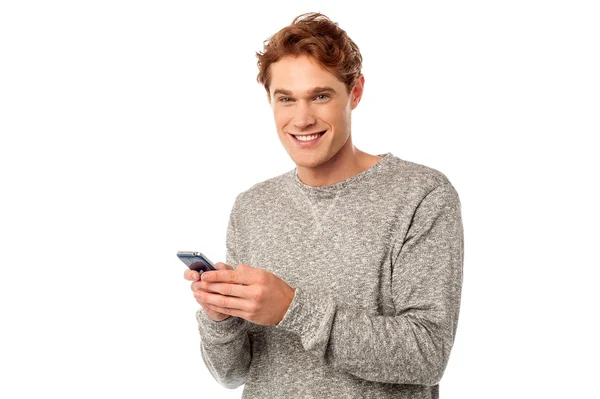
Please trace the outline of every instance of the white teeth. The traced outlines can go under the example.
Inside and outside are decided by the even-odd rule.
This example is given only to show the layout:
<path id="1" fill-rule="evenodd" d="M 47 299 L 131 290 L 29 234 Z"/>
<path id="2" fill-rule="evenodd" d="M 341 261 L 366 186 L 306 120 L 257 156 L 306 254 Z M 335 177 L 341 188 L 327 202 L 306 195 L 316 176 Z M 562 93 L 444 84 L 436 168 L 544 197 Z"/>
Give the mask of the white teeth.
<path id="1" fill-rule="evenodd" d="M 298 140 L 303 141 L 308 141 L 313 140 L 319 137 L 320 135 L 320 133 L 319 133 L 312 135 L 308 136 L 304 135 L 305 136 L 295 136 Z"/>

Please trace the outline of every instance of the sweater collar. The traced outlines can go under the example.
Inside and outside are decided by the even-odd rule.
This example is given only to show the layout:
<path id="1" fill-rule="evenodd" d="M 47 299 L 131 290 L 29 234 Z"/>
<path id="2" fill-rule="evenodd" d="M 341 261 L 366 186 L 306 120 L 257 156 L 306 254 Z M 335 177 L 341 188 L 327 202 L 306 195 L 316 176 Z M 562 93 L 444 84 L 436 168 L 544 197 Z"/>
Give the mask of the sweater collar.
<path id="1" fill-rule="evenodd" d="M 327 197 L 339 194 L 343 190 L 350 186 L 355 185 L 364 180 L 367 179 L 379 170 L 388 164 L 393 156 L 390 152 L 383 154 L 376 154 L 381 158 L 377 163 L 363 171 L 349 178 L 333 184 L 324 186 L 311 186 L 304 183 L 299 179 L 297 169 L 295 167 L 290 173 L 293 181 L 292 184 L 299 189 L 310 195 Z"/>

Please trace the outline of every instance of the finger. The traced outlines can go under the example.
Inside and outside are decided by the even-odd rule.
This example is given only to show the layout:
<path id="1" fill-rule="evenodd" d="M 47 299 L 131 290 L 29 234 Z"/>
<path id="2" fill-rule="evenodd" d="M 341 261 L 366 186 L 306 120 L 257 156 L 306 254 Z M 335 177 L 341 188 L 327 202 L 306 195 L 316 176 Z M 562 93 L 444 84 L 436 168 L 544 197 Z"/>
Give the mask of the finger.
<path id="1" fill-rule="evenodd" d="M 252 304 L 248 301 L 244 299 L 217 294 L 204 291 L 197 291 L 193 294 L 199 302 L 205 304 L 216 306 L 223 308 L 236 309 L 240 310 L 245 311 L 252 309 Z"/>
<path id="2" fill-rule="evenodd" d="M 200 286 L 201 282 L 196 281 L 194 282 L 190 285 L 192 291 L 196 291 L 200 289 L 201 288 Z"/>
<path id="3" fill-rule="evenodd" d="M 219 269 L 217 270 L 213 270 L 205 272 L 201 275 L 201 281 L 220 282 L 232 282 L 237 279 L 235 272 L 230 270 Z"/>
<path id="4" fill-rule="evenodd" d="M 213 312 L 217 314 L 225 314 L 229 316 L 230 316 L 229 311 L 231 310 L 227 309 L 221 308 L 218 309 L 224 310 L 226 311 L 219 311 L 218 312 L 217 307 L 211 305 L 199 303 L 206 311 Z"/>
<path id="5" fill-rule="evenodd" d="M 232 316 L 239 317 L 249 320 L 253 315 L 247 312 L 237 309 L 225 308 L 214 305 L 202 305 L 206 308 L 211 310 L 212 311 Z"/>
<path id="6" fill-rule="evenodd" d="M 199 273 L 193 270 L 187 269 L 184 272 L 184 278 L 187 280 L 192 281 L 196 281 L 200 279 Z"/>
<path id="7" fill-rule="evenodd" d="M 201 277 L 202 281 L 241 284 L 249 285 L 253 283 L 255 279 L 255 275 L 261 271 L 258 269 L 247 266 L 238 265 L 237 270 L 221 270 L 211 271 L 203 273 Z"/>
<path id="8" fill-rule="evenodd" d="M 223 283 L 210 283 L 203 281 L 198 284 L 196 289 L 202 289 L 209 292 L 213 292 L 218 293 L 222 295 L 236 297 L 250 300 L 254 298 L 252 294 L 253 290 L 254 289 L 249 286 L 239 284 Z"/>
<path id="9" fill-rule="evenodd" d="M 191 285 L 192 292 L 193 291 L 201 291 L 212 292 L 211 289 L 208 288 L 208 284 L 206 282 L 200 281 L 194 281 Z"/>

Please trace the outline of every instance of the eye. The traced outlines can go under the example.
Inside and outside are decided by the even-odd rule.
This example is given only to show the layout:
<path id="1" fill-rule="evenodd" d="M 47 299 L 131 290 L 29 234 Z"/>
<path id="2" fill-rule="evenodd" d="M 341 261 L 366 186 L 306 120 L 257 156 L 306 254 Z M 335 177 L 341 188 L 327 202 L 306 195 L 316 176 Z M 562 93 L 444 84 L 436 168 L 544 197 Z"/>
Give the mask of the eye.
<path id="1" fill-rule="evenodd" d="M 327 94 L 320 94 L 315 97 L 315 98 L 319 100 L 326 100 L 330 98 L 331 97 Z"/>
<path id="2" fill-rule="evenodd" d="M 280 97 L 278 100 L 278 101 L 283 103 L 287 103 L 292 101 L 292 99 L 288 97 Z"/>

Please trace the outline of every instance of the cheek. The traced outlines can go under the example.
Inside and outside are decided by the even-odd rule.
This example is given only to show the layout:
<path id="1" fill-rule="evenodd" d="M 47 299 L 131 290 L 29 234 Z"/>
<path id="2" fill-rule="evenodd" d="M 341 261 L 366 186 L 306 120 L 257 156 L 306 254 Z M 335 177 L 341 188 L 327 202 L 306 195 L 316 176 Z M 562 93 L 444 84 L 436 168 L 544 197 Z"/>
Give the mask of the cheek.
<path id="1" fill-rule="evenodd" d="M 282 118 L 277 118 L 276 116 L 275 120 L 275 124 L 278 131 L 279 133 L 286 125 L 286 124 Z"/>
<path id="2" fill-rule="evenodd" d="M 283 128 L 288 124 L 291 119 L 290 114 L 289 116 L 287 112 L 279 110 L 274 112 L 274 119 L 277 129 L 279 130 Z"/>
<path id="3" fill-rule="evenodd" d="M 337 130 L 344 130 L 347 126 L 347 119 L 344 113 L 339 111 L 337 111 L 329 114 L 326 120 Z"/>
<path id="4" fill-rule="evenodd" d="M 328 121 L 333 125 L 339 125 L 344 123 L 346 116 L 346 112 L 344 106 L 341 104 L 337 103 L 323 110 L 323 118 Z"/>

